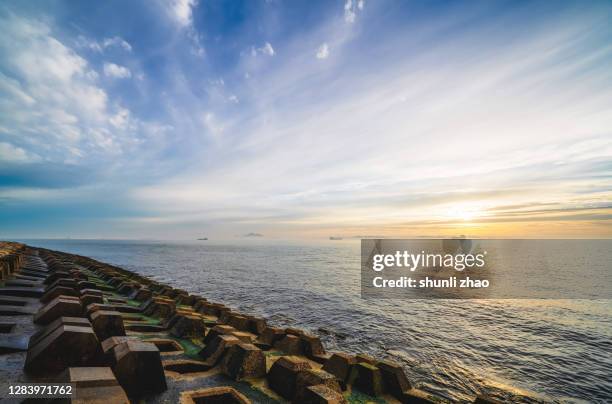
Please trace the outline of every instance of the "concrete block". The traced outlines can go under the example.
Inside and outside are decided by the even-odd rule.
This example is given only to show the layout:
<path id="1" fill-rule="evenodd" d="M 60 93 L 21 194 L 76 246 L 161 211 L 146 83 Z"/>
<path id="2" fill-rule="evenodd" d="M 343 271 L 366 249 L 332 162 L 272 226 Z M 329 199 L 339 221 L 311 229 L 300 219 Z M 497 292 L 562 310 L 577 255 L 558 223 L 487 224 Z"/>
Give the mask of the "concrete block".
<path id="1" fill-rule="evenodd" d="M 175 302 L 169 299 L 154 297 L 152 303 L 148 307 L 144 313 L 145 315 L 150 316 L 161 318 L 163 319 L 171 317 L 176 311 L 176 307 Z"/>
<path id="2" fill-rule="evenodd" d="M 67 271 L 61 270 L 56 270 L 58 271 L 54 271 L 42 282 L 46 285 L 50 285 L 57 281 L 59 279 L 65 278 L 68 279 L 72 279 L 72 278 L 71 274 Z"/>
<path id="3" fill-rule="evenodd" d="M 45 325 L 50 323 L 60 317 L 82 317 L 82 307 L 80 301 L 64 297 L 65 296 L 59 296 L 51 301 L 39 310 L 39 311 L 34 317 L 34 323 Z"/>
<path id="4" fill-rule="evenodd" d="M 218 335 L 211 341 L 199 352 L 199 356 L 203 358 L 209 366 L 213 367 L 217 365 L 228 348 L 241 342 L 238 338 L 230 335 Z"/>
<path id="5" fill-rule="evenodd" d="M 68 367 L 85 366 L 97 366 L 102 364 L 103 358 L 100 344 L 91 327 L 84 327 L 68 325 L 61 325 L 28 349 L 24 370 L 28 373 L 35 375 L 44 375 L 62 371 Z"/>
<path id="6" fill-rule="evenodd" d="M 229 325 L 241 331 L 248 331 L 249 329 L 249 319 L 246 317 L 242 315 L 234 313 L 230 313 L 228 316 L 227 320 L 225 322 Z M 223 320 L 220 321 L 224 322 Z"/>
<path id="7" fill-rule="evenodd" d="M 228 335 L 236 332 L 238 331 L 234 328 L 228 325 L 218 325 L 211 328 L 208 332 L 203 341 L 205 345 L 209 343 L 219 335 Z"/>
<path id="8" fill-rule="evenodd" d="M 0 289 L 0 296 L 26 297 L 35 298 L 41 298 L 44 293 L 44 289 L 37 287 L 4 287 Z"/>
<path id="9" fill-rule="evenodd" d="M 344 353 L 333 353 L 329 360 L 324 363 L 322 369 L 332 374 L 336 377 L 340 384 L 343 389 L 345 389 L 349 379 L 352 366 L 357 362 L 354 356 Z"/>
<path id="10" fill-rule="evenodd" d="M 441 402 L 433 396 L 421 390 L 419 390 L 414 388 L 407 391 L 405 391 L 400 400 L 402 404 L 435 404 Z"/>
<path id="11" fill-rule="evenodd" d="M 267 326 L 258 338 L 258 342 L 271 346 L 278 341 L 280 341 L 286 334 L 284 330 L 280 328 L 272 327 Z"/>
<path id="12" fill-rule="evenodd" d="M 300 335 L 300 339 L 302 342 L 302 349 L 304 353 L 307 357 L 312 358 L 318 355 L 321 355 L 325 353 L 325 350 L 321 342 L 319 337 L 304 333 L 304 334 Z"/>
<path id="13" fill-rule="evenodd" d="M 96 303 L 103 304 L 104 302 L 103 297 L 101 296 L 89 294 L 82 294 L 80 297 L 80 302 L 81 300 L 82 307 L 86 307 L 90 305 L 91 304 Z"/>
<path id="14" fill-rule="evenodd" d="M 264 352 L 252 344 L 246 343 L 239 343 L 230 347 L 224 356 L 221 365 L 222 372 L 234 380 L 239 380 L 251 378 L 258 378 L 266 376 L 266 362 Z"/>
<path id="15" fill-rule="evenodd" d="M 114 336 L 106 339 L 101 342 L 102 350 L 105 355 L 110 353 L 114 355 L 112 351 L 114 347 L 120 344 L 129 340 L 138 340 L 138 337 L 128 336 Z"/>
<path id="16" fill-rule="evenodd" d="M 87 294 L 96 296 L 103 297 L 103 292 L 100 290 L 96 288 L 86 288 L 88 289 L 84 289 L 80 290 L 80 295 L 82 296 Z"/>
<path id="17" fill-rule="evenodd" d="M 180 338 L 200 338 L 204 336 L 206 331 L 204 323 L 199 316 L 187 315 L 179 315 L 177 320 L 170 330 L 170 335 Z"/>
<path id="18" fill-rule="evenodd" d="M 192 306 L 196 301 L 196 297 L 192 295 L 179 295 L 176 300 L 178 305 Z"/>
<path id="19" fill-rule="evenodd" d="M 45 290 L 47 291 L 59 286 L 65 287 L 73 289 L 76 289 L 77 285 L 77 281 L 71 277 L 63 277 L 57 279 L 51 283 L 46 284 Z"/>
<path id="20" fill-rule="evenodd" d="M 323 385 L 332 390 L 336 391 L 341 395 L 342 390 L 334 375 L 331 374 L 322 370 L 308 369 L 299 372 L 296 379 L 296 393 L 294 399 L 295 402 L 303 402 L 307 387 L 318 385 Z"/>
<path id="21" fill-rule="evenodd" d="M 200 296 L 196 296 L 195 301 L 193 307 L 195 311 L 199 312 L 199 311 L 207 301 L 208 300 Z"/>
<path id="22" fill-rule="evenodd" d="M 71 403 L 88 404 L 106 404 L 110 403 L 125 404 L 129 404 L 129 401 L 123 389 L 119 384 L 110 367 L 72 367 L 65 370 L 59 379 L 60 382 L 74 384 L 76 391 L 74 398 L 69 399 Z"/>
<path id="23" fill-rule="evenodd" d="M 85 327 L 91 327 L 90 321 L 86 318 L 78 317 L 60 317 L 55 320 L 31 336 L 30 338 L 28 347 L 34 346 L 40 340 L 48 335 L 60 326 L 63 325 L 71 325 Z"/>
<path id="24" fill-rule="evenodd" d="M 248 331 L 255 334 L 259 335 L 263 333 L 267 326 L 267 323 L 265 319 L 260 317 L 250 316 L 246 316 L 248 320 Z"/>
<path id="25" fill-rule="evenodd" d="M 357 354 L 355 357 L 357 363 L 361 363 L 361 362 L 370 364 L 376 366 L 376 364 L 379 362 L 374 358 L 366 354 Z"/>
<path id="26" fill-rule="evenodd" d="M 371 396 L 378 396 L 383 394 L 382 373 L 378 367 L 365 362 L 359 362 L 352 366 L 349 382 L 355 388 Z"/>
<path id="27" fill-rule="evenodd" d="M 152 291 L 147 288 L 141 288 L 134 292 L 132 298 L 137 301 L 142 302 L 152 298 Z"/>
<path id="28" fill-rule="evenodd" d="M 311 367 L 309 363 L 296 357 L 289 357 L 283 356 L 274 362 L 267 376 L 269 387 L 282 397 L 288 400 L 292 400 L 296 394 L 297 390 L 297 379 L 299 372 L 310 369 Z"/>
<path id="29" fill-rule="evenodd" d="M 387 393 L 392 395 L 398 399 L 401 399 L 405 391 L 410 390 L 412 387 L 403 369 L 399 364 L 389 361 L 379 361 L 377 366 L 381 371 L 384 391 Z"/>
<path id="30" fill-rule="evenodd" d="M 121 313 L 114 311 L 99 310 L 91 314 L 91 321 L 92 327 L 99 340 L 102 341 L 114 336 L 125 336 L 126 334 Z"/>
<path id="31" fill-rule="evenodd" d="M 155 394 L 165 391 L 167 387 L 159 351 L 154 344 L 133 340 L 128 340 L 118 345 L 113 348 L 114 360 L 113 371 L 117 379 L 129 396 L 134 396 L 139 397 L 148 394 Z"/>
<path id="32" fill-rule="evenodd" d="M 305 389 L 301 402 L 304 404 L 347 404 L 347 401 L 341 393 L 326 386 L 321 384 L 321 385 L 310 386 Z"/>
<path id="33" fill-rule="evenodd" d="M 94 289 L 96 288 L 96 284 L 93 282 L 87 280 L 84 280 L 77 282 L 77 288 L 80 291 L 88 289 Z"/>
<path id="34" fill-rule="evenodd" d="M 273 345 L 275 349 L 279 350 L 289 355 L 303 355 L 304 353 L 302 349 L 302 343 L 300 337 L 295 335 L 287 334 L 279 341 L 278 341 Z"/>
<path id="35" fill-rule="evenodd" d="M 255 341 L 255 337 L 252 333 L 240 331 L 236 331 L 231 334 L 235 336 L 243 342 L 248 343 L 254 343 Z"/>
<path id="36" fill-rule="evenodd" d="M 182 392 L 180 398 L 180 404 L 251 404 L 251 401 L 244 395 L 231 387 L 223 386 L 221 387 L 212 387 L 191 391 Z"/>

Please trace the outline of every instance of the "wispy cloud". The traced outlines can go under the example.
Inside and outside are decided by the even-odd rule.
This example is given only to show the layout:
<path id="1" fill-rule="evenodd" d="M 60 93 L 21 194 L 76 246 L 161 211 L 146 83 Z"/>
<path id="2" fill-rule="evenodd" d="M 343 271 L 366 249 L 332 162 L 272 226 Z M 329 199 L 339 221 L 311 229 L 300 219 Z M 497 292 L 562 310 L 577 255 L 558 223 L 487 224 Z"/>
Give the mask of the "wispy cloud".
<path id="1" fill-rule="evenodd" d="M 103 69 L 105 75 L 109 77 L 116 78 L 131 78 L 131 72 L 128 68 L 112 63 L 105 63 Z"/>
<path id="2" fill-rule="evenodd" d="M 329 55 L 329 47 L 327 43 L 323 43 L 318 49 L 316 53 L 316 58 L 319 59 L 326 59 Z"/>
<path id="3" fill-rule="evenodd" d="M 197 0 L 171 0 L 167 2 L 164 2 L 167 8 L 169 14 L 176 22 L 176 23 L 182 27 L 186 27 L 192 24 L 193 20 L 193 9 L 197 4 Z"/>
<path id="4" fill-rule="evenodd" d="M 593 178 L 590 173 L 579 179 L 568 179 L 580 173 L 582 164 L 612 157 L 612 145 L 606 133 L 611 117 L 606 112 L 611 93 L 598 85 L 607 79 L 603 69 L 570 83 L 565 78 L 593 68 L 583 64 L 561 65 L 557 62 L 579 51 L 591 64 L 611 55 L 609 50 L 590 48 L 591 35 L 597 35 L 597 28 L 585 33 L 582 23 L 552 26 L 507 44 L 504 32 L 488 25 L 490 39 L 472 36 L 469 32 L 451 43 L 441 42 L 432 48 L 416 45 L 392 65 L 381 64 L 369 55 L 354 56 L 331 72 L 320 73 L 319 67 L 300 57 L 308 41 L 293 49 L 283 65 L 259 79 L 249 93 L 238 95 L 257 103 L 253 111 L 264 111 L 261 116 L 253 116 L 240 127 L 240 145 L 220 160 L 208 155 L 208 166 L 219 167 L 134 191 L 137 198 L 162 205 L 166 217 L 191 211 L 193 221 L 225 215 L 285 228 L 366 226 L 386 228 L 395 223 L 416 223 L 422 221 L 454 222 L 464 226 L 464 217 L 473 216 L 510 201 L 566 201 L 569 207 L 603 197 L 589 194 L 576 197 L 576 192 L 591 185 L 610 186 L 610 180 Z M 476 194 L 497 187 L 511 191 L 502 196 L 482 198 L 456 208 L 449 190 L 467 188 Z M 441 201 L 433 205 L 426 198 L 417 204 L 392 203 L 397 197 L 417 194 L 439 195 Z M 407 34 L 398 34 L 378 50 L 383 56 L 401 47 Z M 438 33 L 425 30 L 411 33 L 421 38 Z M 235 134 L 225 129 L 224 136 L 231 139 Z M 526 111 L 524 105 L 538 106 Z M 198 206 L 209 207 L 198 213 Z"/>
<path id="5" fill-rule="evenodd" d="M 132 48 L 130 44 L 122 38 L 117 36 L 110 38 L 105 38 L 103 42 L 103 46 L 106 48 L 114 46 L 116 46 L 120 47 L 126 51 L 131 52 Z"/>
<path id="6" fill-rule="evenodd" d="M 198 0 L 170 0 L 168 1 L 160 1 L 159 3 L 162 9 L 164 9 L 170 20 L 174 22 L 183 35 L 188 39 L 191 45 L 190 48 L 191 54 L 198 57 L 202 57 L 206 54 L 202 38 L 195 26 L 193 17 L 194 11 L 198 5 Z"/>
<path id="7" fill-rule="evenodd" d="M 252 56 L 256 56 L 259 54 L 261 54 L 269 56 L 273 56 L 275 55 L 275 51 L 271 44 L 267 42 L 262 46 L 258 48 L 257 48 L 253 46 L 251 48 L 251 52 Z"/>
<path id="8" fill-rule="evenodd" d="M 98 52 L 102 52 L 108 48 L 118 48 L 128 52 L 132 52 L 132 46 L 125 40 L 119 36 L 115 36 L 111 38 L 105 38 L 101 41 L 97 41 L 92 39 L 85 38 L 84 36 L 80 35 L 77 39 L 76 43 L 78 47 L 82 48 L 86 48 Z"/>
<path id="9" fill-rule="evenodd" d="M 358 14 L 364 9 L 365 5 L 365 0 L 346 0 L 344 7 L 344 18 L 347 23 L 354 23 L 356 19 Z"/>
<path id="10" fill-rule="evenodd" d="M 134 14 L 108 32 L 72 31 L 70 23 L 10 14 L 2 16 L 3 35 L 0 39 L 0 194 L 40 212 L 47 199 L 57 206 L 81 206 L 84 218 L 89 208 L 116 236 L 128 227 L 131 235 L 183 236 L 202 231 L 230 236 L 256 231 L 273 236 L 470 234 L 487 231 L 537 234 L 539 225 L 558 231 L 606 230 L 593 223 L 609 222 L 612 169 L 610 64 L 609 28 L 601 5 L 585 7 L 467 7 L 433 10 L 393 3 L 350 1 L 335 5 L 313 6 L 308 12 L 277 3 L 231 13 L 208 2 L 162 2 L 141 20 Z M 93 197 L 113 197 L 113 208 L 105 211 Z M 98 45 L 78 41 L 79 35 Z M 129 48 L 118 38 L 130 38 Z"/>

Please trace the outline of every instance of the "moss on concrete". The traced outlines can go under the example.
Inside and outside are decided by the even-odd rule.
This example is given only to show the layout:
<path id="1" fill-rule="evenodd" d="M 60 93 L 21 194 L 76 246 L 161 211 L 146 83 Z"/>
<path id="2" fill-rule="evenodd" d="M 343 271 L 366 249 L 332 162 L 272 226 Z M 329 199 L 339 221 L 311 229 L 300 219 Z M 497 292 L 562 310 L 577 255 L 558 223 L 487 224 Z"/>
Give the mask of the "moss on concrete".
<path id="1" fill-rule="evenodd" d="M 372 397 L 357 390 L 353 390 L 344 394 L 345 397 L 350 404 L 354 404 L 381 403 L 387 403 L 387 401 L 381 398 Z"/>

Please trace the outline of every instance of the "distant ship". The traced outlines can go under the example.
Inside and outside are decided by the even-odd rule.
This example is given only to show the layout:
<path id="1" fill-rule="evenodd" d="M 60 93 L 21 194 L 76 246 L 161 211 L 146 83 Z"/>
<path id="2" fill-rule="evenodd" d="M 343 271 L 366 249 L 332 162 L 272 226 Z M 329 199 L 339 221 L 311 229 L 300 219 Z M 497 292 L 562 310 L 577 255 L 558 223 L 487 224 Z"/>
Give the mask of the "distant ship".
<path id="1" fill-rule="evenodd" d="M 206 237 L 202 238 L 199 238 L 196 240 L 205 241 L 209 239 Z"/>
<path id="2" fill-rule="evenodd" d="M 337 237 L 331 236 L 330 235 L 329 240 L 343 240 L 343 238 L 341 237 Z"/>

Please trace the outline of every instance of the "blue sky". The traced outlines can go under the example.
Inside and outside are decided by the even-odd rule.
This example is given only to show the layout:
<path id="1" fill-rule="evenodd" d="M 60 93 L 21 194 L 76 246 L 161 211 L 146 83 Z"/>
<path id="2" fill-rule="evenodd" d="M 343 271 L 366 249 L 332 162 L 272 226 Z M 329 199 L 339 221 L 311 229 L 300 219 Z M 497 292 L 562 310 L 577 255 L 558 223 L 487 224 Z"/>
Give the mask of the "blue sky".
<path id="1" fill-rule="evenodd" d="M 177 0 L 173 1 L 35 2 L 4 1 L 0 6 L 0 158 L 0 237 L 192 238 L 203 235 L 227 239 L 253 232 L 279 238 L 373 235 L 400 236 L 468 234 L 478 235 L 611 236 L 612 191 L 612 7 L 609 2 L 443 1 L 209 1 Z"/>

